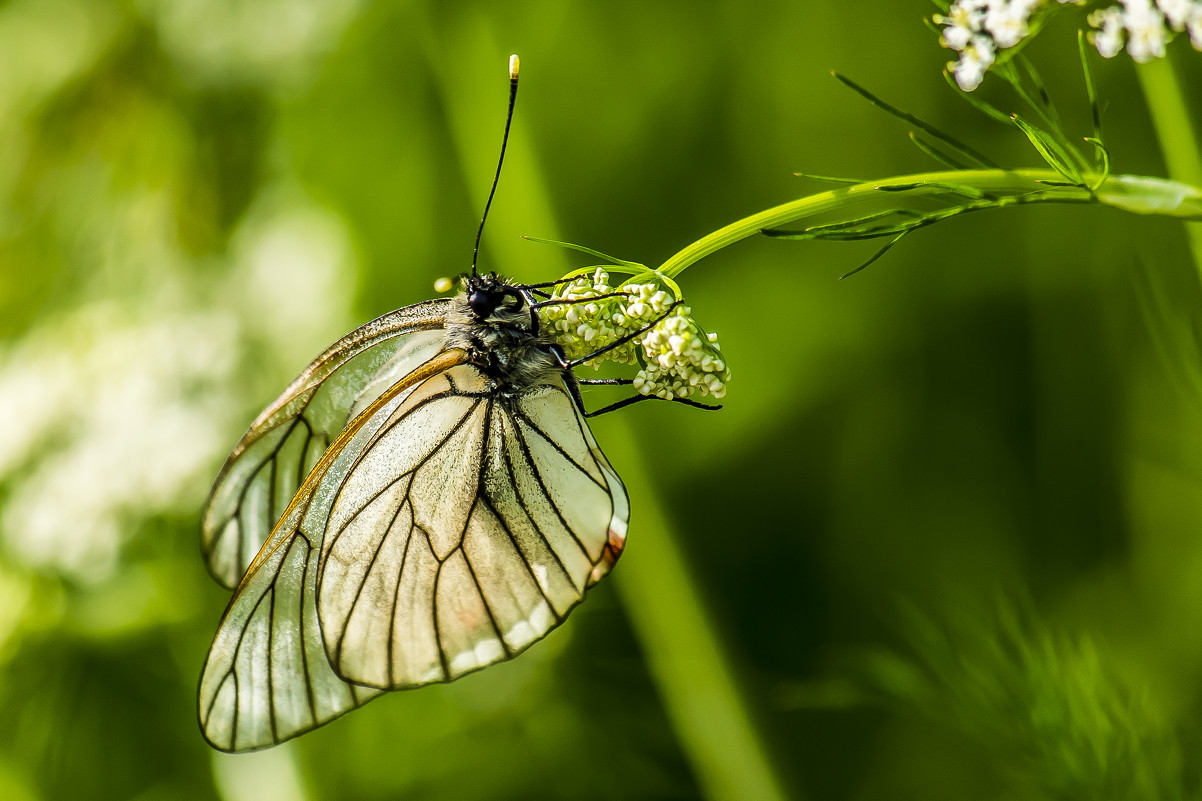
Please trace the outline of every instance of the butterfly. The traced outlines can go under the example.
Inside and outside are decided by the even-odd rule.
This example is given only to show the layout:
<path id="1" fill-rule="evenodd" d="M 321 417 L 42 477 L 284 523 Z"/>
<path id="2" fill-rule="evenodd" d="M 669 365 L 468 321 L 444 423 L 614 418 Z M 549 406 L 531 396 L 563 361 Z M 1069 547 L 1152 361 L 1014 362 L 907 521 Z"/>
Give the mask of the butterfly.
<path id="1" fill-rule="evenodd" d="M 323 353 L 257 418 L 229 456 L 215 483 L 202 521 L 205 564 L 217 580 L 236 589 L 210 649 L 199 685 L 199 722 L 206 741 L 224 752 L 269 747 L 323 724 L 386 691 L 451 680 L 522 652 L 553 629 L 615 563 L 625 543 L 629 509 L 625 488 L 588 429 L 573 367 L 539 326 L 531 287 L 472 273 L 459 295 L 402 308 L 356 329 Z"/>
<path id="2" fill-rule="evenodd" d="M 227 459 L 213 486 L 202 520 L 202 551 L 209 573 L 233 591 L 201 672 L 197 713 L 204 738 L 216 749 L 233 752 L 267 748 L 315 728 L 388 691 L 451 680 L 521 653 L 557 626 L 616 562 L 624 547 L 630 510 L 626 490 L 591 433 L 585 418 L 656 397 L 706 409 L 718 409 L 683 397 L 669 371 L 642 388 L 635 379 L 576 379 L 572 369 L 651 333 L 683 304 L 678 295 L 631 281 L 612 291 L 599 269 L 588 297 L 569 295 L 576 278 L 529 286 L 475 271 L 481 236 L 503 163 L 517 89 L 517 56 L 511 58 L 509 108 L 498 167 L 476 238 L 472 264 L 457 295 L 401 308 L 354 330 L 321 354 L 257 417 Z M 584 303 L 627 297 L 622 334 L 571 360 L 538 315 L 539 308 Z M 586 415 L 579 388 L 582 383 L 637 385 L 639 394 Z M 718 396 L 727 373 L 714 344 L 711 351 L 688 350 L 703 360 L 689 379 Z M 663 340 L 687 345 L 688 329 Z M 542 290 L 562 285 L 563 298 Z"/>

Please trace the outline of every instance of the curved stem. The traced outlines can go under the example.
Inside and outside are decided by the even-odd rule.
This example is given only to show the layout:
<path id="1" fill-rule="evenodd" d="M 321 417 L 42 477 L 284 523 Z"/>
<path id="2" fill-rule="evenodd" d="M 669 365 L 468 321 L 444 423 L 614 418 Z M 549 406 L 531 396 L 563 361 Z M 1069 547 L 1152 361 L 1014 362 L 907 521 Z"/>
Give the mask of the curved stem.
<path id="1" fill-rule="evenodd" d="M 742 239 L 758 233 L 763 229 L 777 227 L 836 208 L 847 208 L 864 202 L 879 202 L 883 197 L 882 189 L 928 184 L 932 192 L 948 192 L 951 185 L 967 186 L 985 192 L 1006 192 L 1045 191 L 1049 189 L 1048 183 L 1064 182 L 1062 176 L 1050 169 L 1026 169 L 1018 170 L 983 169 L 979 170 L 952 170 L 899 176 L 856 184 L 812 195 L 767 209 L 730 224 L 692 243 L 669 258 L 660 266 L 659 271 L 672 278 L 696 261 Z M 1061 199 L 1076 203 L 1090 196 L 1086 190 L 1075 187 L 1063 187 L 1063 198 L 1050 198 L 1045 202 L 1056 202 Z M 1086 184 L 1092 185 L 1101 179 L 1101 175 L 1085 175 Z"/>

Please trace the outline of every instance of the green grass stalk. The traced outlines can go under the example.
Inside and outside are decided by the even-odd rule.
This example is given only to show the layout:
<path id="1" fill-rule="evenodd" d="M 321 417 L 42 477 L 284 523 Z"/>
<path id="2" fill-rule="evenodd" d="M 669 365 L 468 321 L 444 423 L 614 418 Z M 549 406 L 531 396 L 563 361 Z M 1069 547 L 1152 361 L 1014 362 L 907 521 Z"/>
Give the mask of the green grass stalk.
<path id="1" fill-rule="evenodd" d="M 767 800 L 799 797 L 786 791 L 773 765 L 760 730 L 740 688 L 738 673 L 709 614 L 706 600 L 679 545 L 684 540 L 674 531 L 670 516 L 654 490 L 656 482 L 645 465 L 643 451 L 630 427 L 623 422 L 611 428 L 606 442 L 633 493 L 631 552 L 620 562 L 612 579 L 627 610 L 667 709 L 704 793 L 714 801 Z"/>
<path id="2" fill-rule="evenodd" d="M 1162 58 L 1137 66 L 1137 73 L 1149 110 L 1169 175 L 1173 180 L 1202 187 L 1202 155 L 1199 151 L 1197 135 L 1190 116 L 1187 103 L 1170 60 Z M 1202 278 L 1202 223 L 1186 222 L 1186 230 L 1196 267 Z"/>

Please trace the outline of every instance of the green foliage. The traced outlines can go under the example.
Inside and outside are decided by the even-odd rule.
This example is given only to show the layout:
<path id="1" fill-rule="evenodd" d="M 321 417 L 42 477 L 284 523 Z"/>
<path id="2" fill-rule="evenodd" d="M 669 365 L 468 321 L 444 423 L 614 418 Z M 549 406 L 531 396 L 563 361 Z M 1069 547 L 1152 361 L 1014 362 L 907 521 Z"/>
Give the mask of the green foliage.
<path id="1" fill-rule="evenodd" d="M 907 716 L 925 717 L 948 732 L 962 736 L 979 747 L 978 758 L 1002 779 L 1013 798 L 1057 800 L 1096 798 L 1137 801 L 1178 801 L 1199 798 L 1198 787 L 1188 786 L 1181 743 L 1161 700 L 1152 696 L 1145 684 L 1130 686 L 1121 656 L 1084 633 L 1068 633 L 1046 622 L 1025 603 L 1001 596 L 991 612 L 978 609 L 943 612 L 944 621 L 910 609 L 900 628 L 908 643 L 903 651 L 881 651 L 865 656 L 861 664 L 866 692 L 880 697 Z"/>
<path id="2" fill-rule="evenodd" d="M 969 97 L 939 85 L 941 53 L 912 3 L 786 4 L 758 14 L 731 0 L 679 4 L 357 2 L 10 0 L 0 8 L 0 520 L 0 797 L 18 799 L 735 798 L 756 779 L 796 797 L 836 799 L 1194 798 L 1202 595 L 1202 424 L 1196 395 L 1202 294 L 1178 218 L 1202 216 L 1192 178 L 1166 174 L 1130 59 L 1083 63 L 1059 17 L 1002 74 Z M 465 270 L 503 124 L 506 56 L 521 53 L 524 82 L 510 152 L 485 237 L 481 266 L 526 281 L 550 281 L 594 258 L 682 283 L 692 309 L 718 332 L 736 379 L 719 413 L 649 403 L 596 420 L 595 436 L 632 487 L 632 524 L 624 560 L 563 628 L 519 659 L 445 686 L 389 696 L 278 751 L 244 758 L 212 754 L 195 728 L 196 676 L 228 595 L 207 578 L 197 553 L 198 511 L 226 449 L 306 361 L 359 321 L 431 296 L 433 279 Z M 797 202 L 796 168 L 878 180 L 801 175 L 825 183 L 804 223 L 782 211 L 710 241 L 709 258 L 682 275 L 669 255 L 770 204 Z M 897 104 L 873 101 L 915 131 L 908 140 L 828 76 L 832 68 Z M 1184 119 L 1198 117 L 1199 58 L 1179 58 Z M 1031 591 L 1022 615 L 988 606 L 1000 576 Z M 842 284 L 834 279 L 883 243 L 895 244 L 883 268 Z M 1035 164 L 997 184 L 963 178 L 963 167 Z M 521 233 L 588 244 L 584 257 L 520 240 Z M 751 777 L 731 790 L 714 767 L 726 754 Z M 824 706 L 797 702 L 790 689 L 842 687 Z M 696 704 L 716 698 L 743 714 L 709 719 Z M 789 225 L 795 242 L 739 238 Z M 898 598 L 926 615 L 898 624 Z M 585 395 L 592 409 L 616 399 L 602 387 Z M 865 665 L 836 659 L 848 650 L 877 654 Z"/>

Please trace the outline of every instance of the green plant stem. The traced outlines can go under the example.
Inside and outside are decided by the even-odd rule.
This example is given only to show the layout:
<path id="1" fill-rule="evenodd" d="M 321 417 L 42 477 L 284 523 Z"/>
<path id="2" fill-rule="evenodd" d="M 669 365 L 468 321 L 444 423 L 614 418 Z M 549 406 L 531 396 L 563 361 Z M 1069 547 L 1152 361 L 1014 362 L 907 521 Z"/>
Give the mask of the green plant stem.
<path id="1" fill-rule="evenodd" d="M 1188 108 L 1172 65 L 1167 57 L 1136 66 L 1137 73 L 1153 122 L 1170 177 L 1178 181 L 1197 186 L 1202 185 L 1202 160 Z M 1202 223 L 1186 223 L 1187 234 L 1198 272 L 1202 277 Z"/>
<path id="2" fill-rule="evenodd" d="M 1062 177 L 1051 169 L 1009 171 L 994 169 L 953 170 L 894 177 L 886 180 L 864 182 L 815 194 L 779 205 L 738 220 L 694 242 L 667 259 L 658 270 L 672 278 L 695 262 L 729 245 L 767 229 L 775 228 L 835 209 L 843 210 L 864 203 L 881 201 L 880 188 L 925 183 L 958 183 L 971 185 L 986 191 L 995 190 L 1036 189 L 1038 180 L 1057 181 Z"/>
<path id="3" fill-rule="evenodd" d="M 1104 181 L 1102 174 L 1088 173 L 1082 175 L 1083 184 L 1100 187 L 1093 194 L 1083 187 L 1054 185 L 1063 182 L 1063 176 L 1051 169 L 978 169 L 974 170 L 953 170 L 907 175 L 849 185 L 784 203 L 741 219 L 692 243 L 666 260 L 658 269 L 669 277 L 674 277 L 695 262 L 731 244 L 760 232 L 836 210 L 841 212 L 866 203 L 882 203 L 887 195 L 895 200 L 901 195 L 913 196 L 917 193 L 948 194 L 950 187 L 958 186 L 989 194 L 1045 193 L 1044 202 L 1082 203 L 1094 201 L 1133 212 L 1159 214 L 1190 219 L 1202 219 L 1202 179 L 1191 185 L 1156 178 L 1112 176 Z M 895 190 L 905 187 L 913 187 L 902 192 Z"/>
<path id="4" fill-rule="evenodd" d="M 739 675 L 708 612 L 707 601 L 680 547 L 684 539 L 673 531 L 670 515 L 660 502 L 655 479 L 643 461 L 644 450 L 625 421 L 617 421 L 607 435 L 607 451 L 613 452 L 635 497 L 631 550 L 615 569 L 614 584 L 627 610 L 652 672 L 657 679 L 664 704 L 706 796 L 714 801 L 765 800 L 797 798 L 796 792 L 786 793 L 764 745 L 764 737 L 740 689 Z"/>

